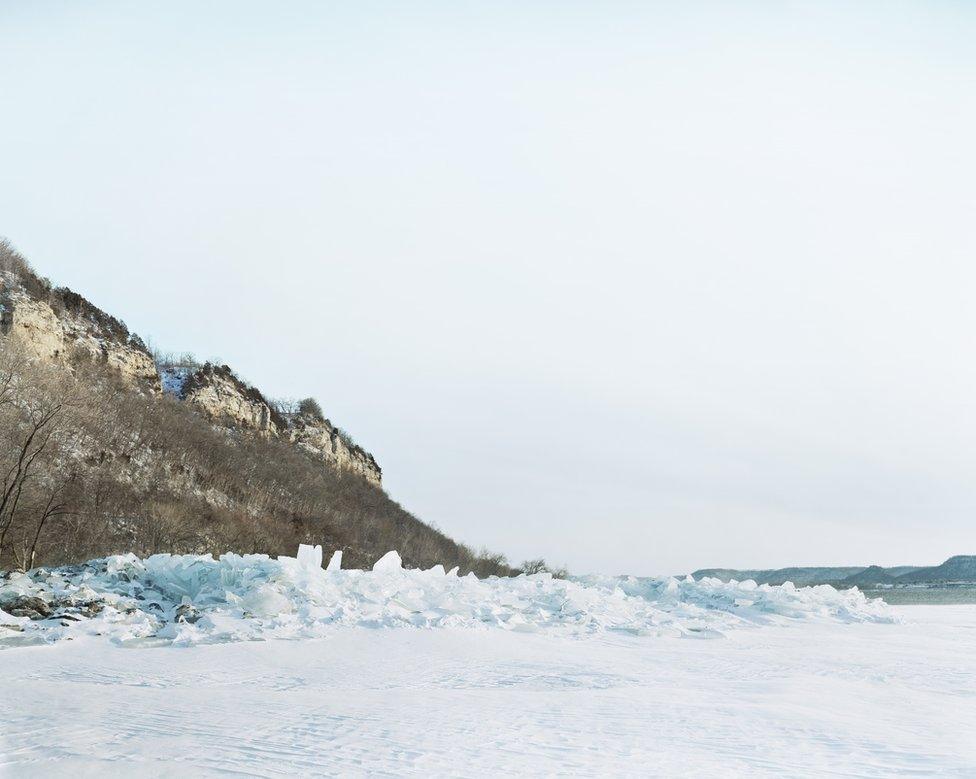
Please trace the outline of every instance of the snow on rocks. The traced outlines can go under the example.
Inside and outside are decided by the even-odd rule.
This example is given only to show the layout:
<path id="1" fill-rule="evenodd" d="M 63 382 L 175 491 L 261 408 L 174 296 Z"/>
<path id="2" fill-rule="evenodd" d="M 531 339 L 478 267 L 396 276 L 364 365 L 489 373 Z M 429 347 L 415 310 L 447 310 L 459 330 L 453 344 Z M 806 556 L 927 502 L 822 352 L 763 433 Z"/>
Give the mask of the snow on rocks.
<path id="1" fill-rule="evenodd" d="M 393 628 L 398 627 L 499 629 L 522 632 L 555 631 L 576 635 L 612 632 L 692 638 L 716 638 L 737 627 L 813 619 L 850 622 L 895 622 L 882 601 L 868 599 L 856 589 L 840 591 L 828 586 L 800 588 L 703 579 L 586 577 L 572 580 L 555 579 L 548 574 L 482 579 L 438 566 L 426 571 L 405 569 L 397 552 L 389 552 L 369 571 L 341 570 L 341 553 L 335 553 L 324 570 L 322 548 L 302 545 L 296 558 L 225 554 L 219 557 L 161 554 L 142 559 L 130 554 L 105 558 L 80 565 L 10 574 L 0 581 L 0 646 L 49 642 L 86 635 L 99 635 L 125 646 L 181 645 L 274 638 L 320 637 L 340 627 Z"/>
<path id="2" fill-rule="evenodd" d="M 160 367 L 159 372 L 162 390 L 166 394 L 178 397 L 182 397 L 183 389 L 190 375 L 193 371 L 192 367 L 181 366 Z"/>

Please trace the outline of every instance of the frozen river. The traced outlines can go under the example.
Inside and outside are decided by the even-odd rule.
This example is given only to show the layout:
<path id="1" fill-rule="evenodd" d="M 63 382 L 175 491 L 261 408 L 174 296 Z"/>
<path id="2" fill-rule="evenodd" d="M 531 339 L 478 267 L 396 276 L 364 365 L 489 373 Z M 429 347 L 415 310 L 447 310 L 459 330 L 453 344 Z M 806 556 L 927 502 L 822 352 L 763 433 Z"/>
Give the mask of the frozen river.
<path id="1" fill-rule="evenodd" d="M 806 622 L 741 629 L 714 640 L 611 634 L 576 636 L 444 628 L 431 630 L 343 628 L 324 638 L 241 642 L 184 647 L 124 648 L 94 637 L 0 650 L 3 703 L 0 707 L 0 774 L 5 776 L 400 775 L 574 774 L 648 776 L 809 776 L 976 775 L 976 606 L 917 606 L 895 608 L 900 624 Z"/>

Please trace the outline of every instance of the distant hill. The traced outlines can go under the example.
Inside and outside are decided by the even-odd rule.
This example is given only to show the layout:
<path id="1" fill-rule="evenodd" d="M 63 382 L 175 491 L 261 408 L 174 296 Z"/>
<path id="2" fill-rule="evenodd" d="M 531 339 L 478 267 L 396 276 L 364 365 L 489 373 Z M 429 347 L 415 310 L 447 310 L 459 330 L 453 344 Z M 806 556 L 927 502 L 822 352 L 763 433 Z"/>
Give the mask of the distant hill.
<path id="1" fill-rule="evenodd" d="M 920 584 L 955 582 L 976 582 L 976 556 L 953 556 L 940 565 L 931 567 L 909 566 L 882 567 L 877 565 L 848 567 L 795 567 L 776 569 L 739 569 L 717 568 L 699 569 L 692 574 L 695 578 L 712 577 L 723 581 L 752 579 L 758 583 L 775 585 L 790 581 L 797 585 L 829 584 L 840 587 L 867 587 L 881 585 Z"/>
<path id="2" fill-rule="evenodd" d="M 960 555 L 951 557 L 939 566 L 918 569 L 904 574 L 896 578 L 898 583 L 958 582 L 976 582 L 976 556 L 971 555 L 967 556 Z"/>
<path id="3" fill-rule="evenodd" d="M 921 566 L 896 566 L 894 567 L 889 567 L 884 569 L 888 574 L 897 578 L 898 577 L 911 572 L 919 570 Z"/>
<path id="4" fill-rule="evenodd" d="M 852 575 L 844 579 L 840 584 L 848 586 L 856 586 L 860 587 L 868 585 L 887 584 L 893 584 L 897 582 L 897 578 L 885 569 L 879 566 L 873 565 L 858 573 Z"/>
<path id="5" fill-rule="evenodd" d="M 788 581 L 798 585 L 808 585 L 841 581 L 865 570 L 864 566 L 852 567 L 793 567 L 777 569 L 724 569 L 720 568 L 700 569 L 691 574 L 694 578 L 711 577 L 726 581 L 733 579 L 740 581 L 751 579 L 760 584 L 778 585 Z"/>

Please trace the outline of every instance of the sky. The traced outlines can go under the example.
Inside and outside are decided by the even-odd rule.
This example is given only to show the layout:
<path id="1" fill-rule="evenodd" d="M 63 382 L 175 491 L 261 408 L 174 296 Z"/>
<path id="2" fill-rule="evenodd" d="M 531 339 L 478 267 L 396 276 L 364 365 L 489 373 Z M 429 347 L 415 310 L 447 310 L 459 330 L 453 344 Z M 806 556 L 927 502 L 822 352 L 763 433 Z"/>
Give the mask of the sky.
<path id="1" fill-rule="evenodd" d="M 318 397 L 327 415 L 378 457 L 387 491 L 416 515 L 469 544 L 504 552 L 514 561 L 541 556 L 576 572 L 681 573 L 698 568 L 839 564 L 932 564 L 976 548 L 976 6 L 967 2 L 749 2 L 427 2 L 0 2 L 0 231 L 45 275 L 82 293 L 160 347 L 224 361 L 272 397 Z"/>

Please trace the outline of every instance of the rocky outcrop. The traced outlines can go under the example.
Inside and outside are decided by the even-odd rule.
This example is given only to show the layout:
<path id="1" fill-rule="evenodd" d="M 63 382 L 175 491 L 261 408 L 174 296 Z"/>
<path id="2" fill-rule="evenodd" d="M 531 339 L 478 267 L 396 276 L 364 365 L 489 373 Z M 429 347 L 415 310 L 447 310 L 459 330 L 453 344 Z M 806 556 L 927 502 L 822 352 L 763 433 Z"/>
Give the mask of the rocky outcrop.
<path id="1" fill-rule="evenodd" d="M 373 456 L 351 441 L 337 428 L 327 420 L 313 420 L 297 417 L 290 420 L 287 432 L 289 439 L 296 445 L 316 457 L 335 467 L 356 473 L 372 483 L 380 485 L 382 473 Z"/>
<path id="2" fill-rule="evenodd" d="M 146 346 L 120 321 L 102 311 L 77 294 L 65 288 L 56 288 L 23 267 L 18 273 L 0 268 L 0 335 L 17 339 L 38 359 L 59 361 L 69 366 L 84 359 L 109 365 L 130 386 L 154 393 L 165 392 L 193 405 L 216 422 L 264 436 L 282 438 L 331 467 L 356 474 L 377 485 L 381 483 L 381 471 L 374 458 L 320 414 L 283 414 L 255 388 L 243 381 L 226 365 L 158 367 Z"/>
<path id="3" fill-rule="evenodd" d="M 382 472 L 372 455 L 351 441 L 347 435 L 328 420 L 320 416 L 297 413 L 283 414 L 256 389 L 244 382 L 226 365 L 217 366 L 208 363 L 194 371 L 176 367 L 162 369 L 163 385 L 166 391 L 195 406 L 216 421 L 264 435 L 283 438 L 313 457 L 322 461 L 331 467 L 354 473 L 377 485 L 381 483 Z"/>
<path id="4" fill-rule="evenodd" d="M 0 334 L 19 339 L 29 351 L 41 359 L 59 360 L 68 363 L 82 358 L 108 364 L 130 385 L 156 392 L 160 389 L 159 378 L 153 358 L 140 340 L 130 334 L 123 324 L 93 306 L 75 293 L 65 289 L 52 290 L 46 294 L 47 299 L 32 296 L 6 278 L 0 278 Z"/>
<path id="5" fill-rule="evenodd" d="M 53 359 L 62 356 L 65 351 L 64 327 L 48 304 L 32 300 L 24 296 L 14 294 L 5 297 L 2 325 L 4 334 L 18 338 L 27 346 L 29 351 L 42 359 Z"/>
<path id="6" fill-rule="evenodd" d="M 196 406 L 213 419 L 266 435 L 274 435 L 286 427 L 286 422 L 272 409 L 271 405 L 259 391 L 240 380 L 227 365 L 217 366 L 209 363 L 186 376 L 177 394 L 180 398 Z"/>

